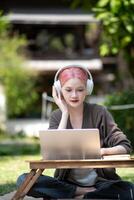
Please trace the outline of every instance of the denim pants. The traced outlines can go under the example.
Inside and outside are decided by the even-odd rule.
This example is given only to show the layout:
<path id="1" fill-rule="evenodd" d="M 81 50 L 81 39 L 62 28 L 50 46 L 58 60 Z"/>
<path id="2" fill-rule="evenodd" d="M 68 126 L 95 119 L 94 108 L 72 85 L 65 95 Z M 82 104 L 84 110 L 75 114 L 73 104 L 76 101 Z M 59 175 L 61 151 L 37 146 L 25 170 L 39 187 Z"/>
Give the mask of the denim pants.
<path id="1" fill-rule="evenodd" d="M 92 192 L 87 193 L 84 195 L 84 199 L 104 199 L 111 200 L 109 199 L 116 200 L 134 200 L 134 184 L 126 181 L 118 180 L 117 181 L 113 180 L 108 180 L 104 181 L 98 181 L 96 184 L 96 188 L 98 189 Z"/>
<path id="2" fill-rule="evenodd" d="M 40 198 L 41 197 L 49 199 L 62 199 L 66 198 L 67 199 L 76 197 L 75 196 L 75 194 L 77 185 L 74 184 L 66 181 L 61 181 L 56 178 L 44 175 L 41 175 L 33 186 L 30 190 L 27 195 L 32 196 L 36 198 Z M 96 189 L 95 191 L 86 193 L 83 198 L 86 199 L 101 199 L 111 200 L 109 199 L 116 200 L 134 200 L 134 184 L 131 183 L 126 181 L 116 180 L 118 181 L 112 180 L 104 180 L 102 181 L 97 181 L 95 185 Z M 20 186 L 25 179 L 27 174 L 26 173 L 19 176 L 17 182 L 17 186 Z"/>
<path id="3" fill-rule="evenodd" d="M 44 175 L 41 175 L 33 186 L 30 190 L 27 195 L 30 196 L 32 196 L 36 198 L 40 198 L 40 197 L 57 199 L 60 198 L 73 198 L 75 194 L 76 188 L 76 186 L 70 183 L 63 181 L 61 181 L 56 178 Z M 20 186 L 25 179 L 27 174 L 28 173 L 25 173 L 21 175 L 18 177 L 17 183 L 17 186 Z"/>

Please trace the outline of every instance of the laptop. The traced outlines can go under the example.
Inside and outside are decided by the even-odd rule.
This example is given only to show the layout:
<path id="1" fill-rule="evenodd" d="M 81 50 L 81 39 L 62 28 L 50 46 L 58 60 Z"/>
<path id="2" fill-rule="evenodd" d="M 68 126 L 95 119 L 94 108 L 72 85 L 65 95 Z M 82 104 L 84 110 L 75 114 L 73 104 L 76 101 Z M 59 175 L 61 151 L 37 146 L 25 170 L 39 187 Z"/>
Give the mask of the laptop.
<path id="1" fill-rule="evenodd" d="M 62 130 L 56 129 L 48 129 L 50 130 L 45 130 L 39 131 L 40 145 L 41 149 L 41 153 L 43 157 L 44 160 L 71 160 L 90 159 L 97 159 L 101 158 L 100 149 L 100 141 L 99 130 L 97 129 L 60 129 Z"/>

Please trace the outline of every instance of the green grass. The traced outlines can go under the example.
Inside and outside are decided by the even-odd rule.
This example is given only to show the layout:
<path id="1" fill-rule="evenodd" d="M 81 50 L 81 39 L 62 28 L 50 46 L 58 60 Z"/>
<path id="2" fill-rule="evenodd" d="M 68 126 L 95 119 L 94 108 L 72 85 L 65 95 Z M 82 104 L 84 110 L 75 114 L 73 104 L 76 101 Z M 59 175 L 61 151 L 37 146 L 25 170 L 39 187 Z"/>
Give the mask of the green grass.
<path id="1" fill-rule="evenodd" d="M 131 182 L 134 183 L 134 168 L 118 168 L 117 170 L 117 174 L 122 177 L 123 180 L 126 180 Z"/>
<path id="2" fill-rule="evenodd" d="M 38 138 L 28 138 L 22 135 L 8 136 L 10 135 L 4 134 L 0 134 L 0 195 L 2 195 L 12 191 L 16 189 L 16 183 L 17 177 L 21 174 L 25 172 L 29 172 L 30 171 L 28 163 L 26 160 L 39 160 L 41 159 L 40 152 L 39 142 Z M 53 175 L 53 170 L 45 170 L 45 174 L 49 175 Z"/>
<path id="3" fill-rule="evenodd" d="M 0 159 L 0 195 L 2 195 L 12 191 L 16 189 L 16 183 L 17 177 L 21 174 L 25 172 L 29 172 L 30 171 L 29 167 L 28 162 L 25 161 L 28 160 L 38 160 L 42 158 L 39 155 L 31 156 L 32 155 L 28 156 L 20 155 L 22 156 L 2 156 Z M 46 169 L 45 174 L 52 176 L 53 172 L 53 170 L 47 170 Z"/>

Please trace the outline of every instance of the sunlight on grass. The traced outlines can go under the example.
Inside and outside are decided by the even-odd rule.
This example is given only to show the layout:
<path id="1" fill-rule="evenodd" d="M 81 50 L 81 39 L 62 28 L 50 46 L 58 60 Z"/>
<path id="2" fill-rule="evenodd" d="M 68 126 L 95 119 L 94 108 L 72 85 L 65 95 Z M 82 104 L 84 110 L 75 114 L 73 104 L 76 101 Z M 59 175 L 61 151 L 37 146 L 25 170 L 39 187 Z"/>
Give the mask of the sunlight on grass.
<path id="1" fill-rule="evenodd" d="M 121 168 L 117 169 L 117 171 L 118 175 L 122 177 L 123 180 L 126 180 L 131 182 L 134 183 L 134 169 L 132 168 Z"/>
<path id="2" fill-rule="evenodd" d="M 29 166 L 27 160 L 39 160 L 42 158 L 38 155 L 34 156 L 26 156 L 20 155 L 22 156 L 2 156 L 0 160 L 0 193 L 1 195 L 14 190 L 15 188 L 16 190 L 16 181 L 18 176 L 23 173 L 28 172 L 30 171 Z M 48 169 L 50 170 L 45 170 L 45 174 L 52 176 L 53 172 L 53 170 Z"/>

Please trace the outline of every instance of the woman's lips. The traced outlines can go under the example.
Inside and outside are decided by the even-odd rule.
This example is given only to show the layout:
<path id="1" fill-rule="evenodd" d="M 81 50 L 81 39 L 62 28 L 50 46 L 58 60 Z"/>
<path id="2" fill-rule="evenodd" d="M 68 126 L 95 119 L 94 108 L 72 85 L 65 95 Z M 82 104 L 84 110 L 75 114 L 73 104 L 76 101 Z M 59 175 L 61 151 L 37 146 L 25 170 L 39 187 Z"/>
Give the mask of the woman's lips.
<path id="1" fill-rule="evenodd" d="M 70 100 L 71 102 L 76 103 L 80 100 Z"/>

